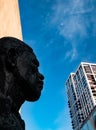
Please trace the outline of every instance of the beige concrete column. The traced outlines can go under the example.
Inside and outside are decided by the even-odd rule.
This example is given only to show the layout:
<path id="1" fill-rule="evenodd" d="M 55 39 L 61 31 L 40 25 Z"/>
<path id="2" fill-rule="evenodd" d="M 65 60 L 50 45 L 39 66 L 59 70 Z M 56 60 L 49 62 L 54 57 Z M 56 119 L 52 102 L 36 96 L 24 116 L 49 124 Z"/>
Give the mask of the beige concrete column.
<path id="1" fill-rule="evenodd" d="M 21 29 L 20 16 L 19 11 L 18 0 L 0 0 L 0 37 L 7 36 L 12 36 L 22 40 L 22 33 Z"/>

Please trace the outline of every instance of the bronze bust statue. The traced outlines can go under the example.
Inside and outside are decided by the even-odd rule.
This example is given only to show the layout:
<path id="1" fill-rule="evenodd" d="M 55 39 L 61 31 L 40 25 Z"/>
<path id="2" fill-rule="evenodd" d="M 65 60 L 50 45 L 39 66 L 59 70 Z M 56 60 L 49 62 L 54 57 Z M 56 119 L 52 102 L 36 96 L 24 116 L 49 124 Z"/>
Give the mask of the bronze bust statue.
<path id="1" fill-rule="evenodd" d="M 21 117 L 19 113 L 19 110 L 21 106 L 24 102 L 25 100 L 30 101 L 37 101 L 39 98 L 41 94 L 41 90 L 43 89 L 43 84 L 44 76 L 38 71 L 39 63 L 32 49 L 26 44 L 22 41 L 12 37 L 4 37 L 0 39 L 0 130 L 25 130 L 25 124 Z"/>

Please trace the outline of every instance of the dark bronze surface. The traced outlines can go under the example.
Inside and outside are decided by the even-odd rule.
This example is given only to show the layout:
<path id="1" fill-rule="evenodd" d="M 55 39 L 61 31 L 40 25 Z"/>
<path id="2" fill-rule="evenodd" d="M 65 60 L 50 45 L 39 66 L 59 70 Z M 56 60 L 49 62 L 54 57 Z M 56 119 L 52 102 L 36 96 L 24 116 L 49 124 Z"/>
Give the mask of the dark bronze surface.
<path id="1" fill-rule="evenodd" d="M 41 94 L 41 90 L 43 89 L 43 84 L 44 76 L 38 71 L 39 63 L 32 49 L 26 44 L 24 42 L 12 37 L 5 37 L 0 39 L 0 130 L 25 130 L 25 124 L 21 117 L 19 113 L 19 110 L 21 106 L 24 102 L 25 100 L 30 101 L 37 101 L 39 98 Z"/>

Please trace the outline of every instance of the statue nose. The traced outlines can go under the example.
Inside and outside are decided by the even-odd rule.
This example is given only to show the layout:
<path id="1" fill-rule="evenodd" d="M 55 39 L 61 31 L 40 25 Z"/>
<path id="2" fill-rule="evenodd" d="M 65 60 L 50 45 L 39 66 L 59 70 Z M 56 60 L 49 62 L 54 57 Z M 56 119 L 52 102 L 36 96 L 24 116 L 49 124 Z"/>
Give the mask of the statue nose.
<path id="1" fill-rule="evenodd" d="M 39 78 L 42 80 L 44 80 L 44 76 L 40 73 L 39 74 Z"/>

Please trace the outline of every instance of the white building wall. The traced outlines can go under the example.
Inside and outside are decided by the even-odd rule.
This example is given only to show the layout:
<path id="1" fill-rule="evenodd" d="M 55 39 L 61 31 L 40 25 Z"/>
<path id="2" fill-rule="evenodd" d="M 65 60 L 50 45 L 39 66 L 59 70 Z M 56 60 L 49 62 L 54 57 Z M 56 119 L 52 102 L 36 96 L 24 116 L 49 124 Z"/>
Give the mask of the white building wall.
<path id="1" fill-rule="evenodd" d="M 87 120 L 81 129 L 82 130 L 96 130 L 96 108 L 95 110 Z"/>
<path id="2" fill-rule="evenodd" d="M 68 92 L 68 100 L 70 107 L 70 113 L 72 121 L 73 129 L 75 130 L 79 130 L 82 128 L 80 127 L 84 125 L 84 122 L 88 117 L 96 105 L 96 96 L 93 95 L 96 95 L 96 93 L 94 92 L 96 88 L 96 77 L 95 73 L 96 74 L 95 69 L 96 69 L 93 65 L 92 67 L 93 64 L 87 63 L 81 63 L 76 72 L 77 73 L 70 74 L 70 75 L 66 83 Z M 89 124 L 91 123 L 88 123 L 89 126 L 88 127 L 92 127 Z M 74 98 L 74 94 L 75 96 L 75 101 Z M 93 67 L 94 69 L 95 71 L 93 71 Z M 94 89 L 91 88 L 94 87 Z M 94 64 L 95 65 L 96 67 L 96 64 Z M 87 68 L 85 67 L 88 66 Z M 86 127 L 88 126 L 84 126 Z"/>

